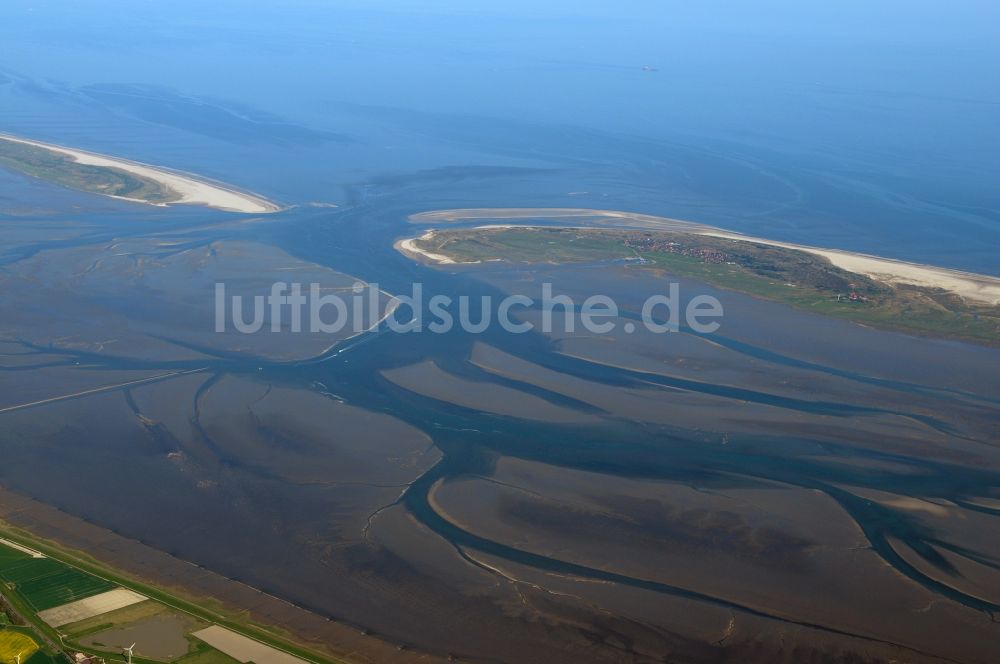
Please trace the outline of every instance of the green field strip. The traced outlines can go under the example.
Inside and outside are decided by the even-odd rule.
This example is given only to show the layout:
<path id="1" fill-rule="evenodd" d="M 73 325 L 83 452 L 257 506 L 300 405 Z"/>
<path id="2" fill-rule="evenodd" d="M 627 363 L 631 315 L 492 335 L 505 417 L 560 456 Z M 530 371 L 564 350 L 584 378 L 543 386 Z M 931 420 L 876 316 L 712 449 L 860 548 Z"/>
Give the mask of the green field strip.
<path id="1" fill-rule="evenodd" d="M 10 561 L 0 567 L 0 579 L 9 584 L 13 584 L 16 591 L 32 609 L 38 612 L 101 593 L 116 588 L 115 584 L 66 565 L 50 558 L 32 558 L 25 555 L 23 559 Z"/>

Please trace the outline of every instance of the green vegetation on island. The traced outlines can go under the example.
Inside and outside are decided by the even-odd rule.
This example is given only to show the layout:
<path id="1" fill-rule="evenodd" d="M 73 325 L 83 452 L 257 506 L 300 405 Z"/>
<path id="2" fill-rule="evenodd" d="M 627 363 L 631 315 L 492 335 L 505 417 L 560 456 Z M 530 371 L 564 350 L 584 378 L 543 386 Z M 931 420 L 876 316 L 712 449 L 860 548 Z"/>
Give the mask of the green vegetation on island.
<path id="1" fill-rule="evenodd" d="M 701 281 L 712 286 L 786 304 L 815 313 L 848 319 L 862 324 L 923 335 L 962 339 L 990 345 L 1000 345 L 1000 307 L 968 300 L 946 290 L 915 285 L 889 284 L 838 268 L 823 257 L 808 252 L 750 241 L 679 232 L 527 227 L 504 227 L 437 231 L 416 241 L 419 250 L 445 256 L 459 263 L 502 261 L 521 263 L 579 263 L 617 260 L 632 268 L 654 270 Z"/>
<path id="2" fill-rule="evenodd" d="M 0 135 L 0 166 L 77 190 L 143 201 L 156 204 L 162 204 L 180 200 L 180 195 L 165 185 L 152 179 L 114 167 L 83 164 L 76 162 L 71 156 L 39 146 L 7 139 Z"/>

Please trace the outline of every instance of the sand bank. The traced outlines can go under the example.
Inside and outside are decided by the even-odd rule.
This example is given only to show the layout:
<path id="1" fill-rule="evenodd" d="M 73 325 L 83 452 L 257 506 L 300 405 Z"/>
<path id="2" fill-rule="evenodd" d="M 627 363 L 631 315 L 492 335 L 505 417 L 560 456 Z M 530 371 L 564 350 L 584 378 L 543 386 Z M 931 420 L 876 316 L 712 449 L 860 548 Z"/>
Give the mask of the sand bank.
<path id="1" fill-rule="evenodd" d="M 0 139 L 41 148 L 71 157 L 77 163 L 101 167 L 119 169 L 160 183 L 178 194 L 179 199 L 168 204 L 202 205 L 216 209 L 253 214 L 271 213 L 280 210 L 278 206 L 262 197 L 199 179 L 195 177 L 137 162 L 11 136 L 0 133 Z M 139 199 L 113 196 L 113 197 L 140 203 L 162 205 Z"/>

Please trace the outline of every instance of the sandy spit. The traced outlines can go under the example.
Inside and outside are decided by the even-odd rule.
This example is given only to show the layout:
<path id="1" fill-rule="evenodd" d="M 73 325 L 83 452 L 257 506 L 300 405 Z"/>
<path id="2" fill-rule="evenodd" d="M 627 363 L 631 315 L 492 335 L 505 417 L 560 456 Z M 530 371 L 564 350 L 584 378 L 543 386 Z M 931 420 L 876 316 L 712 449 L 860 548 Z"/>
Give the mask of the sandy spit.
<path id="1" fill-rule="evenodd" d="M 394 248 L 404 254 L 412 258 L 419 259 L 424 259 L 435 264 L 455 264 L 456 261 L 444 255 L 435 253 L 429 252 L 417 246 L 417 241 L 428 241 L 434 237 L 435 231 L 431 230 L 418 237 L 400 240 L 394 243 Z"/>
<path id="2" fill-rule="evenodd" d="M 194 177 L 152 166 L 147 164 L 12 136 L 0 133 L 0 139 L 38 147 L 69 156 L 76 162 L 81 164 L 115 168 L 157 181 L 176 192 L 181 198 L 168 204 L 171 205 L 180 204 L 201 205 L 222 210 L 255 214 L 269 213 L 279 211 L 280 207 L 262 197 L 198 179 Z M 161 205 L 138 199 L 114 196 L 112 197 L 146 204 Z"/>

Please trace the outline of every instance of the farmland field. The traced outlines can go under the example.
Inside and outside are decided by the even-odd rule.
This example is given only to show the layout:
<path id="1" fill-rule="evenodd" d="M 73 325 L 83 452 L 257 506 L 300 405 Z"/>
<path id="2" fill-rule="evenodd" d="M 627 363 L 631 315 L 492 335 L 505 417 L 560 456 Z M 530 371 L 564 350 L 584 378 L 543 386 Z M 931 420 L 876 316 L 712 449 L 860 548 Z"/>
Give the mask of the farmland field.
<path id="1" fill-rule="evenodd" d="M 174 664 L 240 664 L 237 660 L 209 646 L 203 642 L 197 641 L 192 651 L 188 654 L 174 662 Z"/>
<path id="2" fill-rule="evenodd" d="M 147 597 L 123 588 L 116 588 L 111 590 L 58 606 L 38 613 L 38 618 L 52 627 L 58 627 L 108 613 L 117 609 L 145 601 Z"/>
<path id="3" fill-rule="evenodd" d="M 0 546 L 0 571 L 8 566 L 19 561 L 29 559 L 29 555 L 20 551 L 1 545 Z"/>
<path id="4" fill-rule="evenodd" d="M 21 661 L 26 664 L 31 657 L 39 650 L 39 646 L 31 636 L 13 628 L 0 629 L 0 664 L 15 664 L 18 655 L 21 655 Z"/>
<path id="5" fill-rule="evenodd" d="M 36 611 L 41 611 L 113 589 L 115 585 L 49 558 L 26 558 L 3 564 L 0 568 L 0 579 L 7 583 L 13 583 L 18 594 Z"/>

